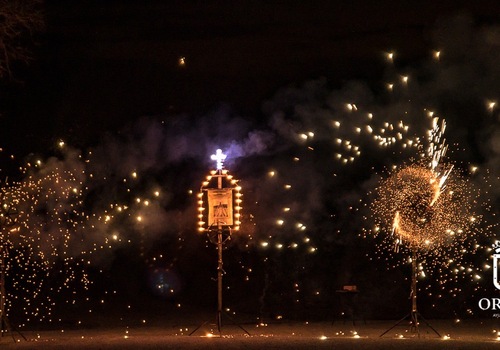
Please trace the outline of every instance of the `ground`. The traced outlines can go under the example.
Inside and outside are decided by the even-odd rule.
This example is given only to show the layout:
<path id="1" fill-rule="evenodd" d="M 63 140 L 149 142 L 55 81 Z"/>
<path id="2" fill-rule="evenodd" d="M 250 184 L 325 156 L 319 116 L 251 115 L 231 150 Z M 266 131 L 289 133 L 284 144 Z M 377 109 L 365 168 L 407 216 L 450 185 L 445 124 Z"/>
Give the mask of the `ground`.
<path id="1" fill-rule="evenodd" d="M 500 334 L 496 334 L 500 327 L 500 323 L 498 319 L 486 320 L 433 320 L 429 323 L 441 334 L 440 338 L 429 328 L 423 324 L 419 326 L 420 338 L 409 330 L 406 323 L 399 325 L 382 337 L 379 335 L 394 325 L 397 321 L 374 321 L 358 322 L 354 325 L 350 322 L 320 322 L 316 323 L 298 322 L 288 322 L 259 325 L 246 323 L 241 325 L 252 335 L 247 335 L 239 328 L 229 322 L 223 326 L 221 336 L 213 324 L 202 325 L 192 336 L 188 335 L 199 325 L 193 324 L 183 325 L 166 324 L 161 326 L 139 325 L 133 327 L 39 331 L 22 331 L 27 340 L 22 339 L 18 333 L 8 334 L 0 339 L 2 349 L 201 349 L 241 349 L 388 349 L 405 348 L 405 350 L 418 349 L 498 349 L 500 345 Z M 15 336 L 16 342 L 12 339 L 11 335 Z"/>

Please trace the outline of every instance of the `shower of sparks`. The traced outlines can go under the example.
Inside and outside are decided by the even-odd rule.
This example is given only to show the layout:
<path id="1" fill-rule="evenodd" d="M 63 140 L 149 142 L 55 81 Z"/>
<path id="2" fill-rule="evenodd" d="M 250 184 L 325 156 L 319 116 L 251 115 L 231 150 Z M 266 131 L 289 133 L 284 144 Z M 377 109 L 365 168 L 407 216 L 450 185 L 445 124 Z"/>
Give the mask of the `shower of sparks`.
<path id="1" fill-rule="evenodd" d="M 386 179 L 381 180 L 375 191 L 377 196 L 370 205 L 376 225 L 372 232 L 376 236 L 383 236 L 380 246 L 383 252 L 398 252 L 401 246 L 404 252 L 413 251 L 417 253 L 419 264 L 419 276 L 424 279 L 426 270 L 431 270 L 441 282 L 439 297 L 446 290 L 455 297 L 462 287 L 447 285 L 447 282 L 456 282 L 461 277 L 477 283 L 481 278 L 482 268 L 474 267 L 465 257 L 472 255 L 484 248 L 481 244 L 481 215 L 475 213 L 479 208 L 479 192 L 472 185 L 468 178 L 459 174 L 452 165 L 443 161 L 448 147 L 442 139 L 446 125 L 444 121 L 439 125 L 437 118 L 433 118 L 433 126 L 428 132 L 428 147 L 424 149 L 420 159 L 410 164 L 394 168 Z M 408 259 L 409 254 L 403 253 L 404 259 Z"/>
<path id="2" fill-rule="evenodd" d="M 73 291 L 76 284 L 86 289 L 90 283 L 86 270 L 88 259 L 87 252 L 74 253 L 77 229 L 86 220 L 84 213 L 78 211 L 82 194 L 80 180 L 77 175 L 68 170 L 31 173 L 23 181 L 4 184 L 3 206 L 12 206 L 16 212 L 16 221 L 13 225 L 2 227 L 1 240 L 4 252 L 6 278 L 8 282 L 7 287 L 7 310 L 15 311 L 17 318 L 19 313 L 24 314 L 26 322 L 35 321 L 53 322 L 51 309 L 54 305 L 53 297 L 64 290 Z M 46 286 L 46 279 L 54 279 L 54 277 L 61 279 L 59 285 Z M 46 293 L 45 288 L 50 288 L 51 293 Z M 24 304 L 20 308 L 18 303 Z"/>
<path id="3" fill-rule="evenodd" d="M 445 183 L 433 170 L 418 164 L 413 164 L 394 171 L 392 175 L 381 183 L 377 190 L 379 196 L 374 202 L 372 208 L 379 221 L 378 226 L 392 228 L 392 236 L 399 247 L 402 243 L 412 249 L 423 250 L 439 250 L 457 241 L 464 240 L 474 234 L 474 226 L 478 217 L 468 214 L 469 208 L 470 191 L 467 187 L 467 182 L 457 176 L 449 177 Z"/>
<path id="4" fill-rule="evenodd" d="M 141 192 L 141 196 L 131 196 L 130 179 L 139 182 L 139 173 L 133 170 L 128 177 L 119 182 L 125 185 L 113 188 L 122 188 L 122 193 L 116 193 L 111 202 L 88 202 L 92 195 L 89 186 L 98 179 L 89 170 L 92 161 L 70 151 L 59 159 L 52 158 L 45 162 L 40 159 L 28 162 L 21 169 L 23 180 L 2 183 L 1 212 L 2 223 L 0 235 L 6 280 L 6 313 L 24 321 L 19 327 L 31 322 L 59 322 L 52 309 L 61 301 L 71 305 L 87 300 L 86 292 L 92 284 L 88 269 L 105 256 L 107 250 L 114 246 L 135 245 L 144 246 L 140 235 L 132 234 L 133 230 L 140 232 L 153 229 L 162 223 L 159 213 L 161 194 L 159 189 L 150 190 L 148 194 Z M 163 255 L 144 257 L 148 264 L 164 261 Z M 15 221 L 8 224 L 6 213 L 11 212 Z M 63 141 L 58 141 L 60 148 L 70 149 Z M 168 268 L 168 264 L 162 264 L 162 268 Z M 128 225 L 131 229 L 125 230 Z"/>
<path id="5" fill-rule="evenodd" d="M 406 244 L 410 249 L 425 250 L 436 250 L 457 240 L 462 240 L 470 236 L 474 231 L 472 227 L 476 222 L 477 217 L 469 215 L 473 202 L 471 196 L 469 183 L 462 177 L 456 176 L 449 177 L 454 166 L 442 162 L 447 150 L 445 142 L 441 141 L 446 125 L 444 121 L 438 126 L 438 118 L 433 118 L 433 127 L 429 132 L 429 145 L 422 161 L 395 170 L 377 189 L 378 197 L 373 203 L 372 208 L 379 221 L 379 225 L 385 227 L 392 226 L 392 235 L 396 237 L 397 244 Z"/>

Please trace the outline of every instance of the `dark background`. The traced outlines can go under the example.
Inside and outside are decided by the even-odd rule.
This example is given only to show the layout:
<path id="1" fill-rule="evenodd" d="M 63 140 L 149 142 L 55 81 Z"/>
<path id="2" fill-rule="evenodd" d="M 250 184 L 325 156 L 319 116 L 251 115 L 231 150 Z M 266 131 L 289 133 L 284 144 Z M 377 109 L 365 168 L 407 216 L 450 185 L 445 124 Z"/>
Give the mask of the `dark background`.
<path id="1" fill-rule="evenodd" d="M 35 49 L 36 59 L 28 68 L 20 67 L 16 73 L 22 83 L 3 82 L 2 102 L 4 143 L 25 153 L 47 148 L 55 137 L 68 137 L 77 144 L 95 143 L 105 131 L 116 132 L 127 122 L 144 115 L 156 115 L 164 113 L 205 113 L 226 101 L 246 118 L 258 120 L 261 116 L 261 104 L 280 88 L 320 77 L 327 77 L 333 85 L 357 78 L 369 81 L 381 77 L 384 52 L 396 49 L 400 62 L 417 61 L 430 53 L 433 29 L 437 20 L 462 12 L 471 15 L 477 23 L 495 23 L 498 19 L 498 4 L 494 1 L 421 1 L 417 3 L 350 1 L 280 1 L 257 5 L 250 1 L 152 1 L 46 1 L 46 32 L 42 34 Z M 186 57 L 186 66 L 178 67 L 179 57 Z"/>

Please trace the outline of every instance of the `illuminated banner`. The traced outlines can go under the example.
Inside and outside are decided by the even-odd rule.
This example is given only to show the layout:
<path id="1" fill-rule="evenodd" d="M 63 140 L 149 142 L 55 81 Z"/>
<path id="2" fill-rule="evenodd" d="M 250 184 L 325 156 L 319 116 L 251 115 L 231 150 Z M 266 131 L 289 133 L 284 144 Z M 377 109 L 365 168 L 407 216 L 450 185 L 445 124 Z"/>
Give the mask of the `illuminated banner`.
<path id="1" fill-rule="evenodd" d="M 233 226 L 233 189 L 207 189 L 208 201 L 208 226 Z"/>

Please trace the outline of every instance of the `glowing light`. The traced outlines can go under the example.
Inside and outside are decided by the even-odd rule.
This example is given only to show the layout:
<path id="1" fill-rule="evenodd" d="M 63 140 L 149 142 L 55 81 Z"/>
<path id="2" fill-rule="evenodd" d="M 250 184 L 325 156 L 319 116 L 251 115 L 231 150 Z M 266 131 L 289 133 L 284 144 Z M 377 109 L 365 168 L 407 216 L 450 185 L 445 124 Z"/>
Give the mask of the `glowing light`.
<path id="1" fill-rule="evenodd" d="M 224 154 L 223 154 L 221 149 L 217 149 L 215 154 L 213 155 L 211 155 L 211 159 L 215 161 L 216 161 L 216 169 L 218 170 L 222 170 L 223 168 L 223 163 L 227 156 Z"/>
<path id="2" fill-rule="evenodd" d="M 241 187 L 238 183 L 238 180 L 234 179 L 233 175 L 229 174 L 228 170 L 220 168 L 223 166 L 222 161 L 226 157 L 219 148 L 214 156 L 212 154 L 212 159 L 217 161 L 219 169 L 215 171 L 211 171 L 202 184 L 200 191 L 197 195 L 198 199 L 198 232 L 202 233 L 209 230 L 208 223 L 214 220 L 213 218 L 209 217 L 210 213 L 205 207 L 209 202 L 209 196 L 207 193 L 212 189 L 225 189 L 226 193 L 229 193 L 233 203 L 231 214 L 233 220 L 229 226 L 234 231 L 239 231 L 241 223 L 242 198 Z M 228 181 L 230 184 L 229 188 L 223 187 L 223 178 L 227 184 Z M 145 205 L 149 204 L 148 201 Z"/>

